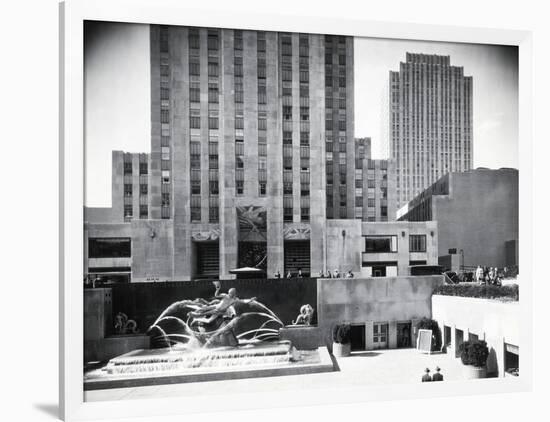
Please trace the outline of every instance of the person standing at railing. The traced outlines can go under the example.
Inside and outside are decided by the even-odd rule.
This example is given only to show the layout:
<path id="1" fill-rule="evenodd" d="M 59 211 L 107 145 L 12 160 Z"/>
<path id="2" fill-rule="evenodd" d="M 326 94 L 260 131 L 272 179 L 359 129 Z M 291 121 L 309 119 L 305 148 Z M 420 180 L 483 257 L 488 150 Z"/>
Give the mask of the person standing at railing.
<path id="1" fill-rule="evenodd" d="M 478 266 L 475 273 L 476 280 L 479 284 L 482 281 L 483 277 L 483 269 L 480 267 L 482 266 Z"/>

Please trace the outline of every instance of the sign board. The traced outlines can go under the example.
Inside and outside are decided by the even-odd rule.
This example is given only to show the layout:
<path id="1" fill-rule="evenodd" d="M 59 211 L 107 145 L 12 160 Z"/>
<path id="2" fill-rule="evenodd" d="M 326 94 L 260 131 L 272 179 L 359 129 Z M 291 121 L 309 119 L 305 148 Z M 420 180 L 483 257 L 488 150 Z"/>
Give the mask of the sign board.
<path id="1" fill-rule="evenodd" d="M 418 333 L 417 344 L 417 349 L 422 352 L 427 353 L 431 353 L 432 337 L 432 330 L 424 329 L 419 329 Z"/>

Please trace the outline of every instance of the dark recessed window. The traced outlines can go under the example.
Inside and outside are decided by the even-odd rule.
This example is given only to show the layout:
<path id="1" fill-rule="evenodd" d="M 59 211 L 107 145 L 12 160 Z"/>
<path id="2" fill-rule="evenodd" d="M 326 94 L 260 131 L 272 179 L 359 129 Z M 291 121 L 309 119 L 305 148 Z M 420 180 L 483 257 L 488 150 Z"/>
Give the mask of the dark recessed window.
<path id="1" fill-rule="evenodd" d="M 88 245 L 89 247 L 88 252 L 89 258 L 108 258 L 131 257 L 131 242 L 130 238 L 89 238 Z"/>

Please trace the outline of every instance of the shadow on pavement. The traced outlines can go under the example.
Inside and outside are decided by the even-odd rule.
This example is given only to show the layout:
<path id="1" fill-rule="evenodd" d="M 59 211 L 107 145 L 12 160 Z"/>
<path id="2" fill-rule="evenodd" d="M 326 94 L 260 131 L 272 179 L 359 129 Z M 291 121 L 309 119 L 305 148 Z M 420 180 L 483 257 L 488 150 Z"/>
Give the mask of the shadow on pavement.
<path id="1" fill-rule="evenodd" d="M 48 415 L 54 417 L 52 418 L 58 419 L 59 417 L 59 408 L 57 404 L 47 403 L 48 404 L 43 403 L 37 404 L 35 402 L 34 407 L 37 409 Z"/>

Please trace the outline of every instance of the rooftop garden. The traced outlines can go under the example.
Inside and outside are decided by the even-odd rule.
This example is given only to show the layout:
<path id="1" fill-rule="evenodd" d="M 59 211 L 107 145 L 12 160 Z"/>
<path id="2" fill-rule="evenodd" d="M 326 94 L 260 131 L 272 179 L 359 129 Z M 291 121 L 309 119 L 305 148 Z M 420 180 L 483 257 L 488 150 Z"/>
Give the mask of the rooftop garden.
<path id="1" fill-rule="evenodd" d="M 504 301 L 519 301 L 519 288 L 517 284 L 504 285 L 502 286 L 471 283 L 446 284 L 439 286 L 434 290 L 433 294 L 449 296 L 470 297 L 474 298 L 493 299 Z"/>

